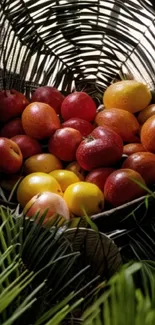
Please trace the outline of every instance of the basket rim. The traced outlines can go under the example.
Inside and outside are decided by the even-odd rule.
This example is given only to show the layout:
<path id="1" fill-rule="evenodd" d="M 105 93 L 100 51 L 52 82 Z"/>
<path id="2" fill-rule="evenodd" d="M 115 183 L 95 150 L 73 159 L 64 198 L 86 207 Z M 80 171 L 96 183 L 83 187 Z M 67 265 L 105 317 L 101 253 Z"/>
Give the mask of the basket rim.
<path id="1" fill-rule="evenodd" d="M 139 198 L 133 200 L 115 208 L 110 209 L 97 214 L 92 215 L 91 218 L 93 220 L 95 220 L 99 218 L 99 217 L 106 218 L 107 216 L 120 211 L 121 210 L 122 212 L 122 209 L 127 209 L 127 208 L 132 206 L 134 204 L 138 203 L 142 203 L 146 198 L 146 197 L 150 198 L 154 198 L 155 200 L 155 197 L 154 197 L 150 194 L 146 195 L 145 195 Z M 155 194 L 155 190 L 153 193 Z"/>

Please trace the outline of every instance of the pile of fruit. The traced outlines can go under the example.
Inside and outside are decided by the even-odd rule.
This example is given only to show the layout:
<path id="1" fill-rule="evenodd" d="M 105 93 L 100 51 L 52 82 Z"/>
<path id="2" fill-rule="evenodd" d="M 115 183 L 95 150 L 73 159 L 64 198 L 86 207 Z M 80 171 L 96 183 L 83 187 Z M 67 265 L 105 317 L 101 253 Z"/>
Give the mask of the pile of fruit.
<path id="1" fill-rule="evenodd" d="M 0 90 L 0 121 L 1 125 L 0 134 L 0 185 L 6 190 L 11 191 L 15 183 L 18 182 L 16 193 L 16 198 L 27 215 L 31 217 L 39 210 L 41 215 L 47 209 L 46 221 L 56 214 L 68 219 L 72 216 L 83 216 L 86 212 L 89 216 L 103 211 L 112 207 L 116 207 L 144 195 L 146 186 L 152 186 L 155 182 L 155 106 L 152 102 L 151 92 L 146 85 L 134 80 L 124 80 L 111 84 L 103 94 L 103 108 L 98 110 L 94 101 L 86 92 L 73 92 L 65 97 L 54 87 L 44 86 L 36 89 L 29 100 L 21 93 L 14 90 Z"/>

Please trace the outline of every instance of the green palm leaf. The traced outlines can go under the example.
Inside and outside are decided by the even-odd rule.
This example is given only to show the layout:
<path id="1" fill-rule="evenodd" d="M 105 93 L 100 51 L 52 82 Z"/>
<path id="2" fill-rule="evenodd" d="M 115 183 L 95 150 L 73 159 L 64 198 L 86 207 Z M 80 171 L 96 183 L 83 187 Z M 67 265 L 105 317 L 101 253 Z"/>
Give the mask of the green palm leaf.
<path id="1" fill-rule="evenodd" d="M 120 272 L 113 276 L 105 288 L 105 292 L 95 301 L 93 305 L 88 308 L 83 315 L 83 325 L 98 325 L 102 324 L 111 325 L 153 325 L 155 321 L 155 302 L 154 298 L 155 286 L 155 263 L 153 262 L 149 263 L 143 262 L 139 263 L 131 263 L 123 267 Z"/>
<path id="2" fill-rule="evenodd" d="M 44 214 L 39 223 L 23 217 L 19 212 L 18 206 L 14 211 L 7 207 L 4 208 L 0 207 L 0 311 L 0 316 L 5 325 L 16 324 L 44 324 L 52 318 L 53 324 L 57 324 L 61 320 L 77 306 L 83 299 L 83 295 L 86 297 L 90 291 L 94 289 L 98 283 L 112 274 L 119 268 L 121 261 L 117 248 L 110 239 L 94 231 L 78 227 L 67 231 L 68 224 L 64 224 L 61 228 L 57 228 L 57 223 L 54 219 L 50 229 L 42 228 L 41 224 L 46 214 Z M 62 308 L 62 313 L 59 309 Z M 24 312 L 28 309 L 27 313 Z"/>
<path id="3" fill-rule="evenodd" d="M 50 302 L 47 308 L 43 307 L 45 302 L 38 304 L 38 298 L 42 296 L 42 300 L 47 296 L 49 297 L 50 286 L 47 290 L 45 278 L 45 274 L 40 277 L 43 271 L 39 268 L 30 272 L 23 263 L 22 247 L 24 247 L 24 238 L 20 235 L 23 231 L 23 218 L 16 215 L 17 219 L 14 218 L 14 214 L 18 211 L 12 213 L 10 209 L 6 208 L 0 208 L 0 218 L 1 222 L 0 231 L 0 323 L 4 325 L 10 325 L 14 323 L 18 324 L 18 318 L 20 323 L 24 324 L 30 321 L 29 319 L 34 311 L 37 313 L 37 307 L 40 306 L 39 314 L 42 318 L 40 319 L 39 324 L 44 324 L 45 321 L 49 321 L 50 317 L 54 317 L 53 324 L 57 324 L 56 320 L 58 316 L 62 319 L 69 313 L 71 312 L 74 307 L 70 307 L 69 302 L 74 298 L 75 294 L 71 294 L 58 305 L 55 303 L 53 309 Z M 44 270 L 49 269 L 52 264 L 57 263 L 57 260 L 63 260 L 67 259 L 67 262 L 74 260 L 74 254 L 76 257 L 77 253 L 71 253 L 66 255 L 66 251 L 55 250 L 55 254 L 48 259 L 42 268 Z M 64 312 L 60 313 L 60 308 L 65 308 L 67 302 L 67 307 Z M 31 235 L 27 230 L 27 238 Z M 77 306 L 81 301 L 81 300 L 77 301 Z M 29 313 L 24 313 L 29 309 Z M 48 275 L 49 271 L 45 273 Z M 52 245 L 52 239 L 51 241 L 51 247 Z M 41 229 L 39 225 L 37 226 Z M 36 319 L 38 318 L 36 314 Z M 38 228 L 37 233 L 38 235 Z"/>

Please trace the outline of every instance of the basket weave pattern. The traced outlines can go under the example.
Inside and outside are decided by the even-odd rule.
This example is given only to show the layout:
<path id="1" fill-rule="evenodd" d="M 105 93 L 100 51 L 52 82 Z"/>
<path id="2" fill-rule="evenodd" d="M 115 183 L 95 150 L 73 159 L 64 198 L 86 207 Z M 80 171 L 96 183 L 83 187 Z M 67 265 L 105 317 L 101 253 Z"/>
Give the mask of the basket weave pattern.
<path id="1" fill-rule="evenodd" d="M 98 92 L 102 92 L 115 77 L 119 73 L 127 74 L 128 78 L 134 78 L 143 80 L 149 84 L 152 89 L 154 86 L 154 78 L 152 72 L 153 66 L 155 66 L 154 45 L 153 35 L 155 34 L 154 15 L 153 4 L 149 1 L 145 0 L 137 1 L 130 1 L 112 0 L 108 1 L 94 0 L 69 0 L 65 1 L 59 0 L 55 1 L 25 0 L 9 1 L 11 0 L 1 0 L 1 53 L 0 57 L 1 79 L 1 83 L 5 82 L 7 87 L 15 87 L 24 91 L 42 84 L 49 84 L 68 92 L 75 89 L 92 89 L 95 83 Z"/>

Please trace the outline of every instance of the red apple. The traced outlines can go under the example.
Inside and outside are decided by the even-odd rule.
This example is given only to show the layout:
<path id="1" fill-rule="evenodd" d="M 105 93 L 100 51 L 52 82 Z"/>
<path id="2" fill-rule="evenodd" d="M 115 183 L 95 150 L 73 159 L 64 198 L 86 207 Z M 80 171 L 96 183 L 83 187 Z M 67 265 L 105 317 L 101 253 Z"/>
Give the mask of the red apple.
<path id="1" fill-rule="evenodd" d="M 0 133 L 2 137 L 11 138 L 17 135 L 21 134 L 25 134 L 24 130 L 22 125 L 21 118 L 15 118 L 11 120 L 5 124 L 2 128 Z"/>
<path id="2" fill-rule="evenodd" d="M 147 185 L 155 184 L 155 154 L 154 154 L 150 152 L 138 152 L 130 155 L 124 162 L 122 166 L 122 168 L 127 168 L 132 169 L 136 171 L 142 176 L 145 181 Z"/>
<path id="3" fill-rule="evenodd" d="M 0 139 L 0 170 L 1 172 L 13 174 L 18 172 L 22 166 L 23 158 L 21 151 L 19 147 L 15 142 L 10 139 L 2 137 Z"/>
<path id="4" fill-rule="evenodd" d="M 27 135 L 17 135 L 11 138 L 19 146 L 22 153 L 24 159 L 25 159 L 37 154 L 42 153 L 42 148 L 40 143 L 35 139 Z"/>
<path id="5" fill-rule="evenodd" d="M 91 123 L 85 120 L 78 118 L 72 118 L 68 120 L 63 123 L 62 122 L 62 127 L 70 127 L 76 129 L 80 132 L 83 137 L 87 136 L 93 131 L 94 127 Z"/>
<path id="6" fill-rule="evenodd" d="M 121 137 L 114 131 L 108 127 L 106 126 L 99 126 L 95 128 L 94 129 L 91 133 L 90 136 L 94 137 L 95 138 L 99 138 L 103 140 L 104 141 L 108 141 L 109 138 L 111 143 L 112 141 L 115 146 L 115 144 L 118 145 L 119 143 L 119 148 L 120 146 L 122 151 L 123 149 L 122 150 L 123 144 L 123 142 Z"/>
<path id="7" fill-rule="evenodd" d="M 29 217 L 34 217 L 39 211 L 39 217 L 41 217 L 47 209 L 47 213 L 45 219 L 43 220 L 43 224 L 47 224 L 53 217 L 55 220 L 56 214 L 58 218 L 59 216 L 63 217 L 67 220 L 71 219 L 70 218 L 69 210 L 67 205 L 65 201 L 60 195 L 50 192 L 44 192 L 36 195 L 27 203 L 24 209 L 24 214 Z"/>
<path id="8" fill-rule="evenodd" d="M 60 114 L 61 106 L 62 103 L 64 99 L 64 97 L 61 93 L 61 92 L 56 89 L 55 87 L 47 86 L 43 86 L 38 88 L 37 88 L 33 94 L 32 97 L 31 101 L 34 102 L 41 102 L 45 103 L 49 105 L 55 110 L 57 114 Z"/>
<path id="9" fill-rule="evenodd" d="M 76 158 L 80 166 L 84 169 L 88 171 L 101 167 L 109 167 L 114 165 L 121 159 L 123 151 L 123 144 L 122 140 L 119 135 L 114 132 L 106 127 L 97 127 L 97 128 L 93 130 L 89 137 L 82 141 L 77 150 L 76 154 Z"/>
<path id="10" fill-rule="evenodd" d="M 110 174 L 114 171 L 116 170 L 114 168 L 110 168 L 106 167 L 108 168 L 104 167 L 106 168 L 101 168 L 95 169 L 87 174 L 87 175 L 85 179 L 86 182 L 90 182 L 95 184 L 99 187 L 102 192 L 104 192 L 104 187 L 106 180 Z"/>
<path id="11" fill-rule="evenodd" d="M 29 103 L 25 96 L 21 93 L 13 89 L 9 90 L 4 90 L 0 91 L 0 120 L 1 122 L 5 122 L 16 116 L 20 116 L 25 108 Z"/>
<path id="12" fill-rule="evenodd" d="M 110 174 L 106 181 L 104 188 L 104 192 L 105 200 L 109 203 L 114 207 L 116 207 L 131 201 L 144 195 L 145 195 L 145 191 L 140 185 L 133 181 L 137 181 L 143 185 L 145 185 L 145 182 L 141 175 L 137 172 L 133 170 L 129 169 L 119 169 Z"/>
<path id="13" fill-rule="evenodd" d="M 61 114 L 63 118 L 65 121 L 70 119 L 71 118 L 75 118 L 75 117 L 83 119 L 89 122 L 93 121 L 95 117 L 96 113 L 96 105 L 92 98 L 87 94 L 84 92 L 76 92 L 69 94 L 63 101 L 61 107 Z"/>
<path id="14" fill-rule="evenodd" d="M 53 154 L 61 160 L 66 161 L 71 161 L 75 160 L 76 155 L 76 151 L 81 141 L 82 141 L 82 137 L 79 131 L 72 128 L 70 128 L 66 127 L 66 128 L 59 129 L 55 131 L 54 135 L 50 138 L 48 146 L 49 152 Z"/>

